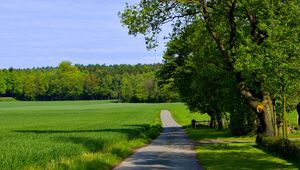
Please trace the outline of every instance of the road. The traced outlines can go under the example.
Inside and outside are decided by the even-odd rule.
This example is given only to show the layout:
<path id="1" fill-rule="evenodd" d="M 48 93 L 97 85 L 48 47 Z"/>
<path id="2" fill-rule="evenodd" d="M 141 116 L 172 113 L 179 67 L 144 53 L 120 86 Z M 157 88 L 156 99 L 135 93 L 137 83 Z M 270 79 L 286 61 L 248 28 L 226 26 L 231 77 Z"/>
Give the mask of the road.
<path id="1" fill-rule="evenodd" d="M 193 144 L 187 137 L 184 131 L 180 125 L 175 122 L 170 112 L 166 110 L 161 110 L 161 118 L 163 125 L 163 131 L 161 135 L 149 145 L 140 149 L 135 153 L 124 161 L 118 166 L 113 170 L 203 170 L 196 159 L 196 155 L 193 149 Z"/>

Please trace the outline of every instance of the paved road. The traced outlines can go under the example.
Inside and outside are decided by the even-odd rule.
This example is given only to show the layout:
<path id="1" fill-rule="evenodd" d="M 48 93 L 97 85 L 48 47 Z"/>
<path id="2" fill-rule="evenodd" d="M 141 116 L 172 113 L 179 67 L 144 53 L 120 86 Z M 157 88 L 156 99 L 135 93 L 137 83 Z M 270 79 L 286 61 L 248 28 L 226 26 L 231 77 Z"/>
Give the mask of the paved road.
<path id="1" fill-rule="evenodd" d="M 117 167 L 113 170 L 170 170 L 168 169 L 177 170 L 202 170 L 201 166 L 198 163 L 195 156 L 195 152 L 193 150 L 193 145 L 191 141 L 187 137 L 181 126 L 175 122 L 171 115 L 169 111 L 163 110 L 161 113 L 161 121 L 162 119 L 164 129 L 162 134 L 155 140 L 149 145 L 145 147 L 140 149 L 134 154 L 128 158 L 124 161 Z"/>

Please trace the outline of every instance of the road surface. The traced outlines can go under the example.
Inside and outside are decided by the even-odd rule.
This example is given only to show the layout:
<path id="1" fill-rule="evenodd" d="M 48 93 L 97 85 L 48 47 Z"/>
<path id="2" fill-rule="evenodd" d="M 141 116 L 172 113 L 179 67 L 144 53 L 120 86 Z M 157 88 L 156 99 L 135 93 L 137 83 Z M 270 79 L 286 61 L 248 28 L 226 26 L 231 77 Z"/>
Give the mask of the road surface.
<path id="1" fill-rule="evenodd" d="M 134 154 L 128 158 L 113 170 L 176 170 L 203 170 L 196 159 L 195 153 L 193 150 L 193 144 L 187 137 L 181 126 L 174 121 L 170 112 L 166 110 L 161 110 L 161 118 L 163 125 L 163 131 L 161 135 L 149 145 L 140 149 Z"/>

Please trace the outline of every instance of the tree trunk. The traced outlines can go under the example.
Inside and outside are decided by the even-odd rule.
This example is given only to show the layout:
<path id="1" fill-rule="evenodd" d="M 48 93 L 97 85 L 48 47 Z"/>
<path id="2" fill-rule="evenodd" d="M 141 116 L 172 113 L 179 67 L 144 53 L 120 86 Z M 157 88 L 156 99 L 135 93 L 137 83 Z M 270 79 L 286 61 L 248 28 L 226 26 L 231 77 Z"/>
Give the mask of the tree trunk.
<path id="1" fill-rule="evenodd" d="M 276 132 L 276 122 L 274 122 L 275 118 L 275 115 L 272 101 L 269 95 L 265 93 L 264 95 L 263 93 L 263 100 L 264 108 L 262 113 L 260 114 L 264 114 L 262 116 L 265 126 L 265 130 L 264 128 L 263 134 L 267 136 L 273 136 L 273 137 L 277 135 Z"/>
<path id="2" fill-rule="evenodd" d="M 222 115 L 223 114 L 219 113 L 215 116 L 217 117 L 218 129 L 223 129 L 223 124 Z"/>
<path id="3" fill-rule="evenodd" d="M 215 128 L 216 126 L 216 115 L 212 112 L 207 113 L 209 114 L 210 118 L 211 118 L 209 127 L 211 128 Z"/>

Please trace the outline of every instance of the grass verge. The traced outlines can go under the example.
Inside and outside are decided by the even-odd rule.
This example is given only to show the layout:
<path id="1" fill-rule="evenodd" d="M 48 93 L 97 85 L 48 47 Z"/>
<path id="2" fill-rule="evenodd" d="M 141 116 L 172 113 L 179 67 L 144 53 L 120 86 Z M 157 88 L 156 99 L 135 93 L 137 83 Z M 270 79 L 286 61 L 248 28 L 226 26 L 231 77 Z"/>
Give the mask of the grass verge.
<path id="1" fill-rule="evenodd" d="M 187 126 L 192 119 L 201 120 L 206 120 L 207 118 L 204 114 L 194 115 L 186 110 L 180 109 L 176 110 L 172 110 L 172 113 L 177 122 L 178 122 L 184 126 L 186 126 L 185 130 L 190 138 L 195 141 L 197 145 L 195 148 L 197 155 L 198 160 L 203 167 L 208 170 L 221 170 L 244 169 L 284 169 L 288 170 L 299 169 L 300 167 L 299 163 L 294 161 L 285 160 L 280 158 L 276 155 L 262 149 L 254 142 L 256 136 L 244 136 L 238 137 L 232 136 L 228 130 L 220 130 L 204 128 L 198 129 L 192 129 Z"/>

